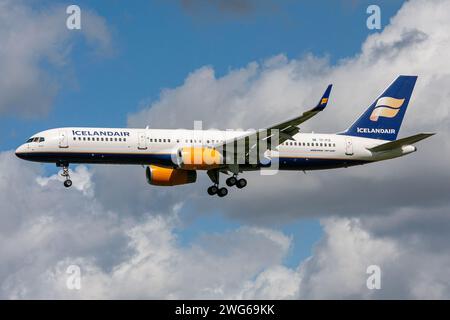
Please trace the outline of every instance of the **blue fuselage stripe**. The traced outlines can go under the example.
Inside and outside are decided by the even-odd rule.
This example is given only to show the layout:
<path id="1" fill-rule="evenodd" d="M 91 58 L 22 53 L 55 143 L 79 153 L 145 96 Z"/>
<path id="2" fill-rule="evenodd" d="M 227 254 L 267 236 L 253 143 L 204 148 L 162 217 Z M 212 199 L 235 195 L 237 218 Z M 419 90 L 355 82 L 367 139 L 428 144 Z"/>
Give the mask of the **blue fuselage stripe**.
<path id="1" fill-rule="evenodd" d="M 90 164 L 140 164 L 147 165 L 151 164 L 167 166 L 173 166 L 172 154 L 140 153 L 87 153 L 65 152 L 57 152 L 53 153 L 49 152 L 25 153 L 17 154 L 18 157 L 26 160 L 38 162 L 57 163 L 65 162 L 75 164 L 87 163 Z M 363 164 L 369 162 L 364 160 L 339 159 L 331 158 L 316 158 L 294 157 L 279 157 L 278 162 L 279 168 L 283 170 L 311 170 L 337 168 Z M 247 168 L 255 168 L 250 165 L 240 165 L 243 169 Z"/>

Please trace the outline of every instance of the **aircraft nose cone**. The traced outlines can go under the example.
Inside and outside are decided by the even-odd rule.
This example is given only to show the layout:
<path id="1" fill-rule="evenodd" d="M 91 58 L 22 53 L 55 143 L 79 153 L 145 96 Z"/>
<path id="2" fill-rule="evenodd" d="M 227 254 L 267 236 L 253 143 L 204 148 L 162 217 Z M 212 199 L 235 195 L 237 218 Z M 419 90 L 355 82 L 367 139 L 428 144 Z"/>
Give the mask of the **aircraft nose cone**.
<path id="1" fill-rule="evenodd" d="M 24 145 L 20 146 L 16 149 L 15 154 L 17 157 L 23 159 L 24 151 L 24 147 L 22 146 Z"/>

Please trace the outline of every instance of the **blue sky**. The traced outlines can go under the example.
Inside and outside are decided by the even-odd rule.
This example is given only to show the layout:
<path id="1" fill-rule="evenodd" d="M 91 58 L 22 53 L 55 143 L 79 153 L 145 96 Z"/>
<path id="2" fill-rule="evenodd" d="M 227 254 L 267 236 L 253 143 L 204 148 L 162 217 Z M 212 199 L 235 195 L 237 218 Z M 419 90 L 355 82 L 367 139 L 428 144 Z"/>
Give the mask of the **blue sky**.
<path id="1" fill-rule="evenodd" d="M 285 1 L 274 7 L 264 7 L 251 12 L 239 13 L 227 12 L 211 9 L 205 11 L 185 8 L 177 1 L 136 1 L 119 1 L 75 1 L 81 8 L 92 10 L 104 18 L 113 38 L 112 51 L 106 55 L 93 53 L 82 39 L 76 42 L 70 55 L 69 64 L 61 69 L 48 68 L 50 73 L 57 73 L 60 88 L 48 114 L 30 119 L 14 116 L 3 116 L 0 120 L 1 151 L 13 149 L 34 133 L 51 127 L 74 126 L 90 126 L 117 127 L 126 126 L 127 115 L 156 100 L 163 88 L 173 88 L 182 84 L 189 73 L 205 65 L 213 66 L 218 76 L 226 74 L 228 70 L 243 67 L 252 61 L 259 61 L 282 52 L 290 58 L 300 57 L 309 53 L 328 57 L 332 63 L 357 54 L 364 40 L 372 31 L 366 28 L 366 7 L 372 3 L 378 3 L 382 8 L 382 22 L 384 26 L 392 15 L 401 7 L 403 1 Z M 294 247 L 285 264 L 293 266 L 311 253 L 312 246 L 323 234 L 318 220 L 308 218 L 286 226 L 277 226 L 293 237 Z M 238 226 L 237 222 L 228 220 L 215 212 L 211 216 L 197 218 L 180 231 L 180 242 L 190 242 L 203 232 L 218 232 Z M 44 7 L 53 1 L 34 2 L 36 8 Z M 164 128 L 164 123 L 152 123 L 153 127 Z"/>

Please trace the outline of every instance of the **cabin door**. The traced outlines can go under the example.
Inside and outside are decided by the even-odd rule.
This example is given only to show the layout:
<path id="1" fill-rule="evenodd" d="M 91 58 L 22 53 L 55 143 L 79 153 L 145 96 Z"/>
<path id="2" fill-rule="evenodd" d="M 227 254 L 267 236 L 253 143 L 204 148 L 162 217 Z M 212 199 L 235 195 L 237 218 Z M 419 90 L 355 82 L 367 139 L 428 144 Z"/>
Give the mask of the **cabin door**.
<path id="1" fill-rule="evenodd" d="M 138 134 L 138 149 L 143 150 L 147 149 L 147 145 L 146 132 L 144 131 L 140 131 Z"/>
<path id="2" fill-rule="evenodd" d="M 65 130 L 60 130 L 59 133 L 59 148 L 68 148 L 68 138 L 67 131 Z"/>
<path id="3" fill-rule="evenodd" d="M 352 139 L 350 138 L 346 138 L 345 142 L 346 144 L 345 154 L 348 155 L 352 155 L 354 154 L 353 147 Z"/>

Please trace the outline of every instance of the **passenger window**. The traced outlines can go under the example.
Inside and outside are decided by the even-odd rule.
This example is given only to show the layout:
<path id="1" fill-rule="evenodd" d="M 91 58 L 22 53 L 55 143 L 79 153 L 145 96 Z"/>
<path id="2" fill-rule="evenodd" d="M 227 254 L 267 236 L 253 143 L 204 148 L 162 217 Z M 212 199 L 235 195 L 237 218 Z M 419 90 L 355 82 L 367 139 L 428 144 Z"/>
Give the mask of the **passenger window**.
<path id="1" fill-rule="evenodd" d="M 123 141 L 126 142 L 126 138 L 124 138 Z"/>
<path id="2" fill-rule="evenodd" d="M 74 142 L 76 139 L 76 137 L 73 137 Z"/>
<path id="3" fill-rule="evenodd" d="M 159 139 L 160 144 L 162 141 L 162 139 Z"/>
<path id="4" fill-rule="evenodd" d="M 100 138 L 98 137 L 95 139 L 98 141 L 100 141 Z"/>
<path id="5" fill-rule="evenodd" d="M 166 139 L 163 139 L 164 144 L 166 141 Z"/>

